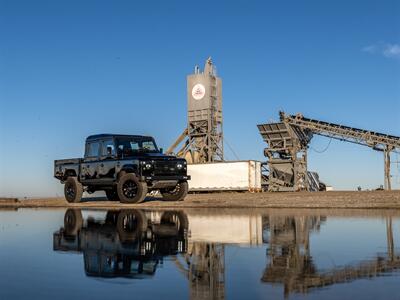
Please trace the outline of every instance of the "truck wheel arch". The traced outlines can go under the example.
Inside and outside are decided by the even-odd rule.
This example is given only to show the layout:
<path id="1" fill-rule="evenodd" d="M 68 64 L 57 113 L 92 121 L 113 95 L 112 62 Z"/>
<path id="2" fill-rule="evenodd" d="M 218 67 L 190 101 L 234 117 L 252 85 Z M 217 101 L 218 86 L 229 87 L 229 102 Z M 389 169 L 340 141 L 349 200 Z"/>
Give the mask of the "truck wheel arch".
<path id="1" fill-rule="evenodd" d="M 66 169 L 64 173 L 64 180 L 65 180 L 69 177 L 76 177 L 77 175 L 75 170 L 71 169 Z"/>
<path id="2" fill-rule="evenodd" d="M 124 175 L 127 173 L 131 173 L 136 175 L 137 177 L 138 173 L 138 169 L 137 166 L 131 164 L 129 165 L 124 165 L 120 171 L 119 170 L 118 177 L 117 175 L 118 180 Z"/>

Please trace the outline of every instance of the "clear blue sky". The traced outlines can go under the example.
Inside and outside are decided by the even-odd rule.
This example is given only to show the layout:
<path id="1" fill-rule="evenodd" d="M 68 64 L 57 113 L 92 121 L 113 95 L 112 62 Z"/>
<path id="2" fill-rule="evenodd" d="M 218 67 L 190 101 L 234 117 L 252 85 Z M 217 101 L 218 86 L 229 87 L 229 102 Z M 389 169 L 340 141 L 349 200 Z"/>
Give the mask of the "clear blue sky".
<path id="1" fill-rule="evenodd" d="M 104 132 L 154 135 L 162 147 L 167 148 L 181 132 L 186 124 L 186 75 L 192 72 L 195 64 L 202 64 L 211 55 L 223 80 L 224 120 L 225 137 L 242 159 L 263 159 L 264 145 L 255 124 L 278 119 L 278 111 L 282 109 L 290 113 L 302 112 L 305 116 L 400 136 L 400 1 L 394 1 L 178 1 L 0 1 L 0 196 L 32 197 L 62 195 L 62 186 L 53 177 L 53 159 L 82 156 L 85 136 Z M 383 154 L 361 146 L 334 141 L 325 153 L 309 152 L 309 168 L 318 171 L 322 180 L 338 189 L 374 188 L 383 183 Z M 327 147 L 328 138 L 315 137 L 311 146 L 318 151 Z M 399 175 L 398 167 L 394 164 L 392 175 Z M 233 159 L 233 155 L 226 148 L 226 157 Z M 393 179 L 399 188 L 399 177 Z"/>

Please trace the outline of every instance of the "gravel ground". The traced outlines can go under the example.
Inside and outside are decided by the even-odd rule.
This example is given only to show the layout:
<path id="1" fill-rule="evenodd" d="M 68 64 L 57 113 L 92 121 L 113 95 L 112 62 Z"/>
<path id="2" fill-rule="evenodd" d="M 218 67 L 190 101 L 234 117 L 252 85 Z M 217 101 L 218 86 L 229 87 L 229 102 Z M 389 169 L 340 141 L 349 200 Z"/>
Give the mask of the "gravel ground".
<path id="1" fill-rule="evenodd" d="M 183 202 L 168 202 L 156 197 L 148 197 L 142 204 L 122 204 L 118 202 L 112 202 L 108 201 L 104 198 L 83 198 L 81 203 L 75 204 L 69 204 L 62 198 L 48 198 L 21 200 L 0 198 L 0 208 L 45 207 L 70 207 L 93 208 L 118 208 L 122 207 L 151 208 L 342 208 L 355 209 L 359 208 L 390 209 L 400 209 L 400 191 L 365 191 L 359 192 L 338 191 L 330 192 L 309 192 L 287 193 L 229 193 L 225 192 L 221 193 L 189 194 Z"/>

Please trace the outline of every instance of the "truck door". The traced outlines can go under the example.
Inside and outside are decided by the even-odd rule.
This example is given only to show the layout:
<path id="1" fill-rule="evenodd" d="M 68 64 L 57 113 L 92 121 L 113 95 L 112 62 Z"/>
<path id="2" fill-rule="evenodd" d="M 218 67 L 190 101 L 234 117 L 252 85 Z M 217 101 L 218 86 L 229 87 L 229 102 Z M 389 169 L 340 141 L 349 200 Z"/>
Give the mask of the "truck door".
<path id="1" fill-rule="evenodd" d="M 115 146 L 113 139 L 107 139 L 102 141 L 101 146 L 100 155 L 100 159 L 98 165 L 98 178 L 103 181 L 106 182 L 112 182 L 115 178 L 116 155 Z"/>
<path id="2" fill-rule="evenodd" d="M 100 141 L 92 141 L 94 142 L 89 142 L 86 144 L 85 157 L 83 163 L 82 161 L 81 170 L 81 181 L 83 182 L 92 181 L 97 179 L 97 163 L 99 162 L 100 146 L 101 146 Z"/>

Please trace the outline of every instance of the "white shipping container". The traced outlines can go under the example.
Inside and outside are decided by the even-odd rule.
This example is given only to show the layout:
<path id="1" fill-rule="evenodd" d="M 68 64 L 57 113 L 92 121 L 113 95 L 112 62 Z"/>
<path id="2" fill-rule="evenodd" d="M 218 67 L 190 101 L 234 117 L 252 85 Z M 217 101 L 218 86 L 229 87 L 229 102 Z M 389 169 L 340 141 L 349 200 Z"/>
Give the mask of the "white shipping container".
<path id="1" fill-rule="evenodd" d="M 238 191 L 246 191 L 257 192 L 261 191 L 261 162 L 252 160 L 247 161 L 235 161 L 211 163 L 199 164 L 188 164 L 188 175 L 192 176 L 189 182 L 189 191 L 221 191 L 225 190 Z"/>
<path id="2" fill-rule="evenodd" d="M 217 243 L 234 244 L 261 245 L 263 242 L 263 229 L 262 214 L 221 214 L 217 212 L 212 213 L 203 211 L 189 211 L 185 213 L 188 223 L 188 232 L 189 242 L 198 242 Z M 165 211 L 159 210 L 161 211 L 146 211 L 145 213 L 148 220 L 155 224 L 160 224 L 161 218 Z"/>
<path id="3" fill-rule="evenodd" d="M 206 215 L 193 215 L 189 213 L 188 215 L 189 225 L 189 241 L 194 242 L 200 242 L 234 244 L 259 245 L 263 244 L 262 235 L 262 219 L 261 215 L 244 215 L 240 216 L 234 215 L 214 215 L 210 216 Z"/>

